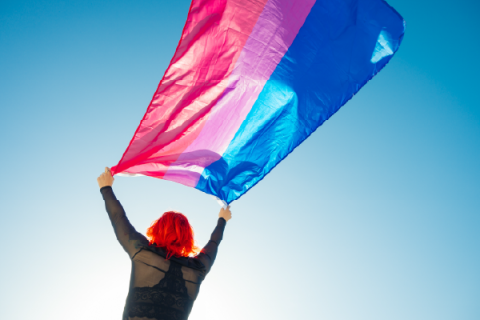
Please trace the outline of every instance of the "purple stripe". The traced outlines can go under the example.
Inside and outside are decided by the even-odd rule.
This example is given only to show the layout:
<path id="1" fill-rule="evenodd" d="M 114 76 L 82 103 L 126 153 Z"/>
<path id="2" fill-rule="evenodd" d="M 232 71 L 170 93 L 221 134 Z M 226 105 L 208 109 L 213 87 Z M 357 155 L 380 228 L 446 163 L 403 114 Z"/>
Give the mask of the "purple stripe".
<path id="1" fill-rule="evenodd" d="M 316 0 L 269 0 L 266 5 L 242 51 L 233 71 L 229 79 L 229 83 L 223 95 L 214 107 L 210 116 L 200 134 L 169 168 L 163 179 L 195 187 L 204 168 L 221 158 L 223 154 L 257 99 L 265 84 L 285 54 L 295 38 Z"/>

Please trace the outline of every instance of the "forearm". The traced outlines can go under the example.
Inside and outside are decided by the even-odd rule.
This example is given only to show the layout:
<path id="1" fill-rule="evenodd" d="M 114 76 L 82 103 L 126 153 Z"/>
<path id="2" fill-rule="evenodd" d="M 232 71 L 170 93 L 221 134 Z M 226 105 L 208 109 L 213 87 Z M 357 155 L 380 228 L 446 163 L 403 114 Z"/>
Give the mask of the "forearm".
<path id="1" fill-rule="evenodd" d="M 115 195 L 111 186 L 105 186 L 100 189 L 100 191 L 104 200 L 117 200 L 116 196 Z"/>
<path id="2" fill-rule="evenodd" d="M 145 237 L 137 232 L 136 231 L 129 221 L 122 206 L 115 196 L 111 187 L 107 186 L 100 189 L 100 190 L 105 201 L 106 210 L 108 214 L 117 239 L 127 253 L 131 256 L 137 251 L 140 245 L 146 241 Z"/>
<path id="3" fill-rule="evenodd" d="M 211 235 L 210 241 L 214 241 L 218 246 L 223 238 L 223 236 L 224 230 L 227 222 L 226 221 L 224 218 L 219 218 L 217 222 L 217 225 Z"/>
<path id="4" fill-rule="evenodd" d="M 218 252 L 218 248 L 223 237 L 223 233 L 226 225 L 226 220 L 223 218 L 218 218 L 217 225 L 212 233 L 211 238 L 202 250 L 198 257 L 203 264 L 205 265 L 207 273 L 209 272 L 216 258 L 217 252 Z"/>
<path id="5" fill-rule="evenodd" d="M 120 203 L 117 199 L 115 195 L 111 186 L 105 186 L 100 189 L 100 191 L 105 202 L 105 204 L 106 210 L 113 225 L 114 221 L 115 220 L 122 216 L 125 216 L 125 213 Z"/>

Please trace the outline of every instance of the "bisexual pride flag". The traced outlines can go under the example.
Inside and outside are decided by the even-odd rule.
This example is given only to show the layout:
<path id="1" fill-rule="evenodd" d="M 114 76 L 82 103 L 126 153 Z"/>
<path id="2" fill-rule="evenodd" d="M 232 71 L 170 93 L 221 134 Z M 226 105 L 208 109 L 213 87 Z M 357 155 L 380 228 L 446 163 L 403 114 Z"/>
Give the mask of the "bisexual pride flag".
<path id="1" fill-rule="evenodd" d="M 175 53 L 132 140 L 117 166 L 112 168 L 112 174 L 143 175 L 177 182 L 215 196 L 227 203 L 237 199 L 256 184 L 296 147 L 351 98 L 368 81 L 387 64 L 400 45 L 404 32 L 404 22 L 401 16 L 383 0 L 193 0 L 181 38 Z"/>

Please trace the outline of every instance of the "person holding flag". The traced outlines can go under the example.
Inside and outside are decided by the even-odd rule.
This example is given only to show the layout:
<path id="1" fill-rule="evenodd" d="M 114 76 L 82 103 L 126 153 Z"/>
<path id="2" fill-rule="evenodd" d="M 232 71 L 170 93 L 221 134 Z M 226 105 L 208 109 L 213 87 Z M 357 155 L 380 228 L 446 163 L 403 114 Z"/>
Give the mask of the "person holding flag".
<path id="1" fill-rule="evenodd" d="M 200 286 L 214 263 L 227 221 L 231 219 L 232 215 L 229 206 L 220 210 L 218 221 L 209 241 L 202 250 L 195 246 L 193 229 L 186 216 L 178 212 L 172 211 L 165 212 L 159 219 L 155 220 L 147 230 L 147 237 L 136 231 L 129 221 L 122 206 L 115 196 L 112 187 L 114 179 L 109 168 L 105 168 L 105 172 L 98 177 L 97 181 L 106 206 L 106 210 L 113 226 L 117 239 L 130 258 L 132 266 L 129 291 L 122 319 L 129 320 L 143 318 L 169 320 L 187 320 L 199 291 Z"/>

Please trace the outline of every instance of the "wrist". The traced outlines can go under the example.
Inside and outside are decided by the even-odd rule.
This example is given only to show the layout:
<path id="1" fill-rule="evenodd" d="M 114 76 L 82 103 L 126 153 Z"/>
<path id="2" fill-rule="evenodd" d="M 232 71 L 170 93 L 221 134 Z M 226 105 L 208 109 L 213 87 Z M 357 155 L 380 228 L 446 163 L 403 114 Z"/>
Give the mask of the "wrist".
<path id="1" fill-rule="evenodd" d="M 104 200 L 117 200 L 114 194 L 113 190 L 111 186 L 102 186 L 104 187 L 100 188 L 100 193 L 101 193 Z"/>

